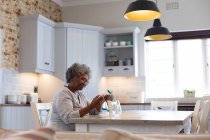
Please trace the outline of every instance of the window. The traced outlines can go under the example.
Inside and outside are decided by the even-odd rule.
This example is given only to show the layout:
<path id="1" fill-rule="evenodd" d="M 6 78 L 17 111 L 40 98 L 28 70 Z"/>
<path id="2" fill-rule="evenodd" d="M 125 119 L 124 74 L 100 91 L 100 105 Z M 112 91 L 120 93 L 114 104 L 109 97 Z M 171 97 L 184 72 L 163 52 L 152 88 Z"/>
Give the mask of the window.
<path id="1" fill-rule="evenodd" d="M 174 74 L 174 70 L 173 66 L 174 62 L 174 53 L 173 42 L 171 41 L 162 41 L 158 42 L 150 42 L 148 43 L 146 48 L 148 53 L 148 62 L 145 63 L 147 64 L 146 71 L 146 85 L 150 88 L 147 88 L 147 93 L 150 93 L 145 96 L 149 97 L 159 97 L 161 93 L 162 98 L 163 97 L 168 97 L 175 96 L 174 92 L 175 90 L 174 83 L 175 85 Z"/>
<path id="2" fill-rule="evenodd" d="M 202 44 L 202 40 L 200 39 L 196 39 L 194 40 L 183 40 L 177 41 L 177 68 L 176 66 L 177 72 L 177 78 L 178 82 L 177 83 L 179 91 L 178 92 L 180 95 L 181 97 L 183 94 L 183 90 L 186 89 L 194 89 L 197 93 L 204 92 L 205 88 L 204 73 L 203 49 Z"/>
<path id="3" fill-rule="evenodd" d="M 196 92 L 196 96 L 200 97 L 201 96 L 207 93 L 210 88 L 210 70 L 209 66 L 210 62 L 210 39 L 187 39 L 183 40 L 156 41 L 147 42 L 146 45 L 146 98 L 156 98 L 183 97 L 183 89 L 194 89 Z"/>

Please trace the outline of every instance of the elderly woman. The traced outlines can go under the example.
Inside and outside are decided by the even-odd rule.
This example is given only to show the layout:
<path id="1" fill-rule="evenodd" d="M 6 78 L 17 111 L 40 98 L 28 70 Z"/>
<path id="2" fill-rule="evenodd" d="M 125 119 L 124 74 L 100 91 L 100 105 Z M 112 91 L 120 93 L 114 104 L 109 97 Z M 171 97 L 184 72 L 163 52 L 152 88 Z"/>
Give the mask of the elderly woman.
<path id="1" fill-rule="evenodd" d="M 72 66 L 67 69 L 66 74 L 66 81 L 68 85 L 64 86 L 57 94 L 54 98 L 53 100 L 52 107 L 52 114 L 50 119 L 49 124 L 55 126 L 58 132 L 59 131 L 74 131 L 75 129 L 75 125 L 70 123 L 71 118 L 83 117 L 84 115 L 89 114 L 93 115 L 98 113 L 100 111 L 103 101 L 108 99 L 110 97 L 107 95 L 97 95 L 90 103 L 88 100 L 81 90 L 88 84 L 88 81 L 90 77 L 90 68 L 83 64 L 74 63 Z"/>

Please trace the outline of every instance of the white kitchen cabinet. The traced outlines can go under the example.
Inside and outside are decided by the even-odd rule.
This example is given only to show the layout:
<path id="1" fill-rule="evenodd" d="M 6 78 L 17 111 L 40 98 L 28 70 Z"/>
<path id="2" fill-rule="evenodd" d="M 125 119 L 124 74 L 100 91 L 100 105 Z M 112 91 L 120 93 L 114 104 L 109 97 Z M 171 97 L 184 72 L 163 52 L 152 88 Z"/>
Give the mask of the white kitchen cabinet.
<path id="1" fill-rule="evenodd" d="M 35 123 L 34 119 L 32 115 L 32 111 L 30 106 L 0 106 L 0 128 L 16 130 L 29 130 L 35 128 Z"/>
<path id="2" fill-rule="evenodd" d="M 139 110 L 139 105 L 121 105 L 121 107 L 123 111 L 128 110 Z"/>
<path id="3" fill-rule="evenodd" d="M 127 28 L 122 28 L 106 29 L 102 30 L 104 42 L 103 49 L 104 47 L 104 63 L 103 76 L 138 76 L 138 55 L 139 39 L 138 39 L 140 31 L 139 28 L 135 27 L 125 27 Z"/>
<path id="4" fill-rule="evenodd" d="M 24 16 L 20 17 L 20 66 L 19 68 L 20 72 L 32 72 L 45 73 L 52 74 L 54 71 L 54 29 L 55 23 L 52 21 L 40 15 L 34 15 L 30 16 Z"/>
<path id="5" fill-rule="evenodd" d="M 123 111 L 124 110 L 148 110 L 147 105 L 121 105 Z"/>
<path id="6" fill-rule="evenodd" d="M 78 63 L 85 64 L 90 67 L 91 71 L 91 77 L 88 85 L 83 90 L 85 94 L 89 99 L 93 98 L 96 94 L 99 94 L 99 83 L 101 78 L 102 66 L 102 57 L 101 59 L 102 50 L 100 46 L 102 45 L 102 37 L 100 32 L 99 32 L 102 28 L 103 27 L 85 25 L 69 23 L 60 23 L 56 25 L 55 34 L 55 76 L 62 80 L 65 80 L 65 73 L 68 67 L 70 67 L 73 63 L 77 62 Z"/>

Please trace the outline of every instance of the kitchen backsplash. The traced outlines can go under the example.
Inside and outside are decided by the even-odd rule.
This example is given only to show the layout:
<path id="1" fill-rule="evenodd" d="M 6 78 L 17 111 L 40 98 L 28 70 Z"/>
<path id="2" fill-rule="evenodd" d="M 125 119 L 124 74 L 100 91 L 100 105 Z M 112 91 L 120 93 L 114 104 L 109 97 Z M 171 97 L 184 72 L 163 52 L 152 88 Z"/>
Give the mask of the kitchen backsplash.
<path id="1" fill-rule="evenodd" d="M 144 94 L 143 96 L 145 89 L 145 83 L 143 78 L 137 79 L 139 78 L 129 77 L 103 77 L 101 83 L 101 91 L 104 92 L 108 89 L 112 91 L 115 99 L 121 100 L 119 101 L 124 103 L 129 102 L 140 102 L 141 98 L 144 98 Z"/>
<path id="2" fill-rule="evenodd" d="M 18 16 L 28 15 L 33 14 L 40 14 L 56 22 L 60 22 L 62 20 L 62 16 L 61 7 L 51 0 L 0 0 L 0 28 L 2 31 L 2 45 L 0 49 L 0 68 L 4 68 L 9 69 L 18 70 L 18 66 L 19 60 L 18 61 L 19 53 L 19 49 L 18 51 L 19 45 L 19 21 Z"/>
<path id="3" fill-rule="evenodd" d="M 1 68 L 0 71 L 0 98 L 4 97 L 5 95 L 18 94 L 19 94 L 27 92 L 33 92 L 34 86 L 36 86 L 38 85 L 38 81 L 37 74 L 31 73 L 18 73 L 18 72 L 14 70 L 10 70 Z"/>

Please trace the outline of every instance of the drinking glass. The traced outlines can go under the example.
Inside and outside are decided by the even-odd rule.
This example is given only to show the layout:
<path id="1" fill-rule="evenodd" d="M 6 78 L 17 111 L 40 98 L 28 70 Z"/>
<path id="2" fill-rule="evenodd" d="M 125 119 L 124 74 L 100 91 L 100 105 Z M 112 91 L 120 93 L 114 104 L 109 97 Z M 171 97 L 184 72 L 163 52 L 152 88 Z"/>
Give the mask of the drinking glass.
<path id="1" fill-rule="evenodd" d="M 122 110 L 121 111 L 121 106 L 119 100 L 114 100 L 116 101 L 112 101 L 112 113 L 113 115 L 117 115 L 121 114 Z"/>

